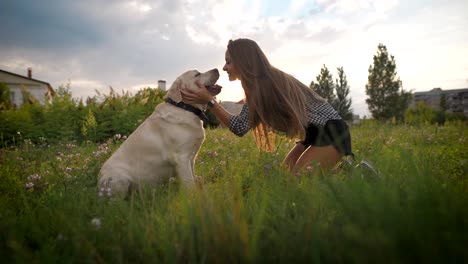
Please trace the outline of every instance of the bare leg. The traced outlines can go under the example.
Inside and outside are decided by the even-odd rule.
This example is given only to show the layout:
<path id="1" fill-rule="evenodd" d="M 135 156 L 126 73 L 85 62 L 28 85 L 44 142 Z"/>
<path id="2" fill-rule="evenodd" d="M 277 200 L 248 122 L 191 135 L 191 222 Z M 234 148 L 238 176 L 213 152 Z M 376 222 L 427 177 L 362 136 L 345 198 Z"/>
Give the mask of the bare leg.
<path id="1" fill-rule="evenodd" d="M 303 168 L 309 164 L 313 161 L 318 162 L 320 167 L 324 169 L 331 169 L 340 161 L 343 156 L 334 146 L 330 145 L 328 146 L 323 146 L 319 147 L 315 146 L 311 146 L 304 151 L 297 161 L 292 171 L 296 172 Z"/>
<path id="2" fill-rule="evenodd" d="M 305 150 L 306 149 L 304 145 L 300 143 L 297 143 L 290 151 L 287 156 L 283 162 L 284 165 L 288 166 L 289 170 L 292 171 L 296 163 Z"/>

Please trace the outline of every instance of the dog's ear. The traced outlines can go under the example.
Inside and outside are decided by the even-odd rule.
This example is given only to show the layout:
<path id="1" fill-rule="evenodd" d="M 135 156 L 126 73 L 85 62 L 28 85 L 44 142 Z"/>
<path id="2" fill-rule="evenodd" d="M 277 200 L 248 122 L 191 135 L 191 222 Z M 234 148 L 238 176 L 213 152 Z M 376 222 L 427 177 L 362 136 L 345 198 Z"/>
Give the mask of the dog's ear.
<path id="1" fill-rule="evenodd" d="M 182 96 L 180 92 L 181 86 L 181 80 L 178 78 L 174 81 L 172 85 L 169 89 L 166 95 L 166 97 L 170 98 L 173 100 L 178 103 L 182 101 Z"/>

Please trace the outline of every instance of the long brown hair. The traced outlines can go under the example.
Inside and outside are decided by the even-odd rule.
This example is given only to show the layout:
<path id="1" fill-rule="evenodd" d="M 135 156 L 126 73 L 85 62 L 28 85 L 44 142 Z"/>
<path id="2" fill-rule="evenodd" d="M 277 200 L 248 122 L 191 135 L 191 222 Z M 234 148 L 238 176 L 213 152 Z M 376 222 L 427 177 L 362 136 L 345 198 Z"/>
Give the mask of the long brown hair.
<path id="1" fill-rule="evenodd" d="M 274 146 L 274 136 L 273 131 L 283 133 L 290 138 L 299 137 L 303 137 L 305 133 L 305 129 L 307 125 L 307 97 L 311 95 L 319 100 L 325 100 L 294 77 L 272 66 L 263 52 L 255 41 L 248 39 L 237 39 L 235 40 L 230 40 L 227 47 L 232 61 L 241 81 L 249 109 L 249 118 L 253 128 L 254 136 L 258 146 L 267 150 L 273 150 Z"/>

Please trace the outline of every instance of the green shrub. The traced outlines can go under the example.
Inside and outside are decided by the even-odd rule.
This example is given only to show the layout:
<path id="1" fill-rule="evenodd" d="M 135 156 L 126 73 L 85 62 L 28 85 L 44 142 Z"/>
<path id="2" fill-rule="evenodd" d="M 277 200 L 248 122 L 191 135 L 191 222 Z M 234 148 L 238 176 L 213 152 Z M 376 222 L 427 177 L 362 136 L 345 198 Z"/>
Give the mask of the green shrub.
<path id="1" fill-rule="evenodd" d="M 128 93 L 117 94 L 111 87 L 109 94 L 98 93 L 93 97 L 88 99 L 86 104 L 73 98 L 69 86 L 62 86 L 57 89 L 56 95 L 51 102 L 44 105 L 36 103 L 26 103 L 18 110 L 11 109 L 0 112 L 0 135 L 2 147 L 14 145 L 23 140 L 30 140 L 34 143 L 75 141 L 80 142 L 88 140 L 95 142 L 103 142 L 117 134 L 128 135 L 135 130 L 142 121 L 152 113 L 157 104 L 163 102 L 166 93 L 158 89 L 145 88 L 137 92 L 134 97 Z"/>

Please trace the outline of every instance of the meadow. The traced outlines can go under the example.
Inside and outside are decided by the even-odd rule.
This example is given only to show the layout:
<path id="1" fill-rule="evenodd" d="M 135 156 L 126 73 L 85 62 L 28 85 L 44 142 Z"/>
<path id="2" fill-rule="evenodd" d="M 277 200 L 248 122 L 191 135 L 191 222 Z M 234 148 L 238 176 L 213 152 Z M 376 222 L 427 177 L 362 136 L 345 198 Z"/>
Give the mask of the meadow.
<path id="1" fill-rule="evenodd" d="M 257 150 L 252 135 L 239 138 L 222 128 L 206 130 L 206 140 L 199 153 L 195 169 L 199 188 L 187 191 L 172 183 L 152 189 L 146 188 L 124 200 L 112 199 L 112 193 L 96 187 L 97 175 L 101 165 L 125 139 L 125 135 L 117 135 L 99 144 L 90 141 L 49 143 L 46 137 L 35 143 L 25 138 L 13 145 L 2 146 L 0 153 L 0 258 L 4 263 L 292 263 L 466 263 L 468 258 L 468 142 L 466 122 L 447 123 L 443 126 L 431 125 L 410 126 L 366 122 L 351 129 L 356 160 L 335 173 L 306 169 L 297 175 L 291 175 L 280 164 L 295 141 L 279 138 L 276 151 L 272 153 Z M 356 165 L 363 159 L 372 163 L 378 173 Z"/>

